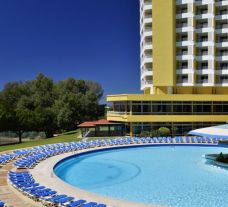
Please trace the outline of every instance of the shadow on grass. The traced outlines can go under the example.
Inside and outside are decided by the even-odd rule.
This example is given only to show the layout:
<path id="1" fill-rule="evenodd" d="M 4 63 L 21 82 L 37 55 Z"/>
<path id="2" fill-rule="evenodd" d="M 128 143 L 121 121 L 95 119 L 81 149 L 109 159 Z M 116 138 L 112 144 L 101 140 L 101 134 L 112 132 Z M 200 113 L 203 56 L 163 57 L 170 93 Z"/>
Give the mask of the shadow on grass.
<path id="1" fill-rule="evenodd" d="M 21 144 L 23 142 L 19 143 L 21 142 L 13 142 L 15 143 L 10 143 L 0 144 L 0 146 L 10 146 L 18 144 Z"/>
<path id="2" fill-rule="evenodd" d="M 68 135 L 77 134 L 79 132 L 77 131 L 72 131 L 74 132 L 68 132 L 62 134 L 64 135 Z"/>

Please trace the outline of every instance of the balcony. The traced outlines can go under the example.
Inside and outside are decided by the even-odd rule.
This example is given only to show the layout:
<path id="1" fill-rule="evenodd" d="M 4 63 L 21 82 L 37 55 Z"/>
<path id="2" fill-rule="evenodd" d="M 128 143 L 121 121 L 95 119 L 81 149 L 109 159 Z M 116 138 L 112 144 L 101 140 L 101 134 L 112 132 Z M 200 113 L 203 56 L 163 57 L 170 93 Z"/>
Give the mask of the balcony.
<path id="1" fill-rule="evenodd" d="M 142 26 L 141 29 L 141 36 L 142 38 L 150 36 L 152 36 L 152 26 Z"/>
<path id="2" fill-rule="evenodd" d="M 213 41 L 209 41 L 205 39 L 201 40 L 203 39 L 199 40 L 196 42 L 196 47 L 203 47 L 214 46 L 214 42 Z"/>
<path id="3" fill-rule="evenodd" d="M 190 46 L 192 45 L 193 47 L 194 43 L 194 42 L 189 40 L 185 40 L 181 41 L 180 40 L 176 42 L 176 47 Z"/>
<path id="4" fill-rule="evenodd" d="M 152 68 L 143 68 L 141 71 L 141 78 L 145 78 L 147 76 L 152 76 L 153 74 Z"/>
<path id="5" fill-rule="evenodd" d="M 184 24 L 182 28 L 181 25 L 177 25 L 178 27 L 176 29 L 177 34 L 178 33 L 189 32 L 193 32 L 194 30 L 195 29 L 191 26 L 186 25 Z"/>
<path id="6" fill-rule="evenodd" d="M 220 6 L 228 6 L 228 0 L 218 0 L 215 2 L 215 6 L 219 7 Z"/>
<path id="7" fill-rule="evenodd" d="M 228 24 L 222 24 L 218 26 L 215 31 L 217 34 L 223 34 L 224 32 L 224 34 L 227 33 L 228 33 Z"/>
<path id="8" fill-rule="evenodd" d="M 215 30 L 211 27 L 209 27 L 208 23 L 203 23 L 205 24 L 201 24 L 197 25 L 196 30 L 195 29 L 196 33 L 207 33 L 212 32 Z"/>
<path id="9" fill-rule="evenodd" d="M 228 10 L 227 9 L 225 10 L 218 11 L 217 15 L 215 16 L 215 20 L 227 20 L 228 18 Z"/>
<path id="10" fill-rule="evenodd" d="M 228 75 L 228 67 L 226 68 L 219 68 L 215 70 L 215 74 L 220 75 Z"/>
<path id="11" fill-rule="evenodd" d="M 146 50 L 152 50 L 153 49 L 152 42 L 143 42 L 142 46 L 141 47 L 141 55 L 143 52 L 144 54 Z"/>
<path id="12" fill-rule="evenodd" d="M 197 67 L 196 74 L 199 75 L 206 75 L 211 74 L 215 71 L 214 70 L 207 67 L 208 68 L 202 67 Z"/>
<path id="13" fill-rule="evenodd" d="M 214 56 L 212 55 L 198 55 L 200 56 L 196 56 L 195 59 L 198 61 L 203 61 L 214 60 Z"/>
<path id="14" fill-rule="evenodd" d="M 228 61 L 228 54 L 223 54 L 225 55 L 220 55 L 216 56 L 216 59 L 215 57 L 216 61 Z"/>
<path id="15" fill-rule="evenodd" d="M 146 12 L 144 11 L 152 10 L 152 1 L 150 0 L 151 1 L 147 1 L 143 3 L 142 9 L 142 13 Z"/>
<path id="16" fill-rule="evenodd" d="M 213 14 L 211 13 L 209 13 L 205 12 L 207 13 L 202 13 L 196 14 L 195 18 L 198 19 L 206 19 L 213 18 Z"/>
<path id="17" fill-rule="evenodd" d="M 176 58 L 177 61 L 188 60 L 193 60 L 194 58 L 194 56 L 193 55 L 185 54 L 183 55 L 177 55 Z"/>
<path id="18" fill-rule="evenodd" d="M 176 19 L 190 18 L 194 16 L 192 12 L 191 12 L 185 11 L 187 12 L 180 13 L 176 15 Z"/>
<path id="19" fill-rule="evenodd" d="M 147 63 L 152 63 L 153 61 L 152 55 L 148 56 L 147 55 L 143 57 L 141 63 L 141 67 Z"/>
<path id="20" fill-rule="evenodd" d="M 176 0 L 176 5 L 178 5 L 187 4 L 192 2 L 192 0 Z"/>
<path id="21" fill-rule="evenodd" d="M 224 42 L 222 42 L 216 43 L 216 47 L 221 48 L 228 47 L 228 41 Z"/>
<path id="22" fill-rule="evenodd" d="M 153 83 L 152 80 L 148 80 L 142 79 L 141 82 L 141 88 L 142 90 L 146 88 L 151 88 Z"/>
<path id="23" fill-rule="evenodd" d="M 205 5 L 209 4 L 214 3 L 214 0 L 195 0 L 195 4 L 198 6 Z M 191 0 L 191 2 L 192 2 L 192 1 Z"/>
<path id="24" fill-rule="evenodd" d="M 176 69 L 176 74 L 181 75 L 183 74 L 187 74 L 194 73 L 194 69 L 192 68 L 180 68 L 182 67 Z"/>
<path id="25" fill-rule="evenodd" d="M 111 116 L 120 115 L 130 115 L 130 112 L 126 112 L 114 111 L 107 111 L 107 116 Z"/>

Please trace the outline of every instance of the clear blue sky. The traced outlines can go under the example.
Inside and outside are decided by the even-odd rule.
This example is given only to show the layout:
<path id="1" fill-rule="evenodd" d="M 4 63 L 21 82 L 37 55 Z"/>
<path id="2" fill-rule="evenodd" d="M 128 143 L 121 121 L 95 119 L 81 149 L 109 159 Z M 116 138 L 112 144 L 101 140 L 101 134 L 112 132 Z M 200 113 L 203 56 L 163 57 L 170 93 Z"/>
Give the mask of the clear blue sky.
<path id="1" fill-rule="evenodd" d="M 139 73 L 139 60 L 140 56 L 139 45 L 139 0 L 6 0 L 1 2 L 0 11 L 0 90 L 6 82 L 31 79 L 41 72 L 55 80 L 60 80 L 71 76 L 80 79 L 96 80 L 102 84 L 106 94 L 121 93 L 138 93 L 140 88 Z"/>

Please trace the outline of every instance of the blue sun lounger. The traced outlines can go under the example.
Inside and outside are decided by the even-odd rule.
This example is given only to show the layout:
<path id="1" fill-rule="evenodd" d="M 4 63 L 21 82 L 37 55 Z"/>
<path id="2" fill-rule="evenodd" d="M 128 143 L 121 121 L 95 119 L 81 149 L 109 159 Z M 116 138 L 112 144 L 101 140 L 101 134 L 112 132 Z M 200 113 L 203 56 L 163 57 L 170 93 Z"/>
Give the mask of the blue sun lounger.
<path id="1" fill-rule="evenodd" d="M 68 196 L 66 195 L 57 195 L 55 196 L 54 196 L 50 198 L 44 199 L 46 201 L 54 202 L 66 197 Z"/>
<path id="2" fill-rule="evenodd" d="M 81 206 L 79 207 L 94 207 L 98 204 L 94 202 L 90 202 Z"/>
<path id="3" fill-rule="evenodd" d="M 94 207 L 106 207 L 106 205 L 104 204 L 99 204 Z"/>
<path id="4" fill-rule="evenodd" d="M 74 201 L 66 205 L 68 207 L 76 207 L 81 205 L 85 203 L 87 201 L 85 200 L 76 200 L 78 201 Z"/>
<path id="5" fill-rule="evenodd" d="M 5 203 L 4 202 L 0 200 L 0 207 L 4 207 L 5 205 Z"/>
<path id="6" fill-rule="evenodd" d="M 54 199 L 54 203 L 61 204 L 63 204 L 71 201 L 75 198 L 73 197 L 66 197 L 62 198 L 59 199 L 55 200 Z"/>

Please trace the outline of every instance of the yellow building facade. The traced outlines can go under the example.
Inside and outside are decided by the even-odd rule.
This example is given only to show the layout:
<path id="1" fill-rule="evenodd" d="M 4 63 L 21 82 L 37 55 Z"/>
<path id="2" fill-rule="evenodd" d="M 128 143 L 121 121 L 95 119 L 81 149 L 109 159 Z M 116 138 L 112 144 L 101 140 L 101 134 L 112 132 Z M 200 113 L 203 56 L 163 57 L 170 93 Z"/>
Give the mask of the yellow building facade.
<path id="1" fill-rule="evenodd" d="M 222 1 L 162 0 L 140 0 L 140 7 L 141 63 L 140 67 L 141 73 L 141 88 L 145 94 L 131 94 L 111 95 L 107 96 L 107 101 L 113 104 L 113 110 L 108 112 L 107 119 L 111 121 L 125 122 L 130 135 L 140 134 L 143 131 L 152 131 L 164 126 L 169 128 L 173 135 L 182 135 L 193 129 L 223 123 L 228 121 L 228 49 L 227 26 L 227 6 Z"/>

